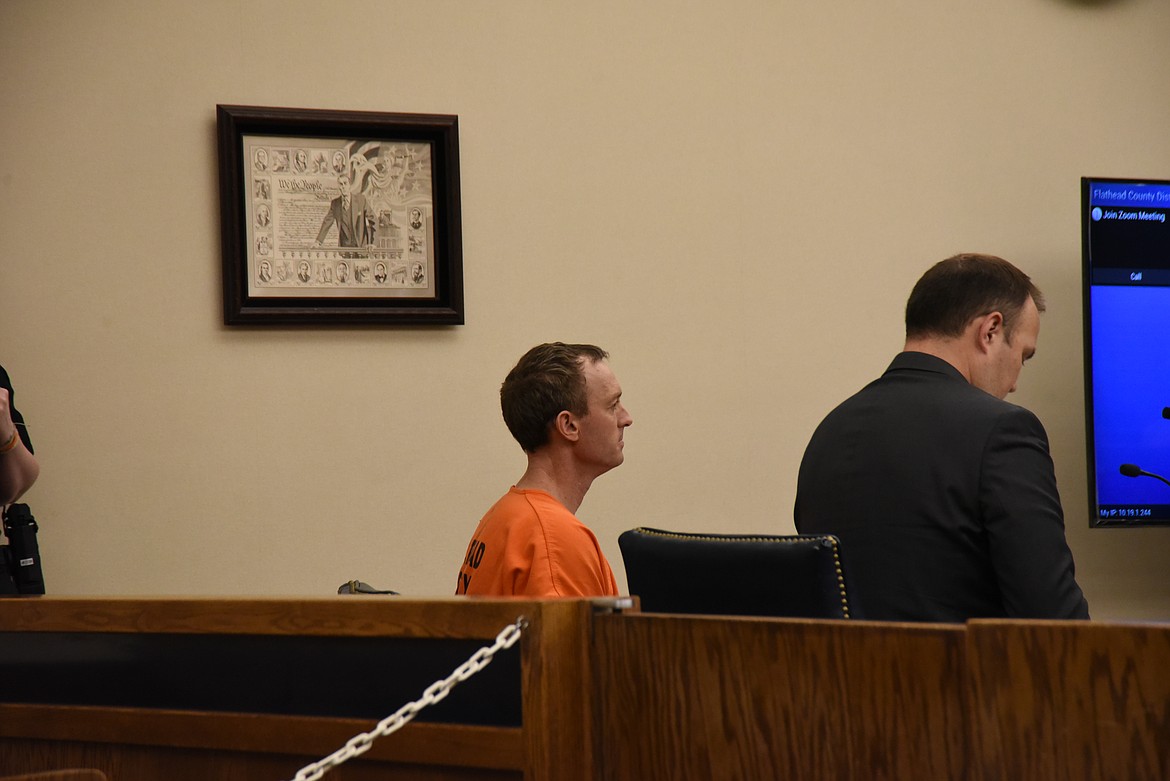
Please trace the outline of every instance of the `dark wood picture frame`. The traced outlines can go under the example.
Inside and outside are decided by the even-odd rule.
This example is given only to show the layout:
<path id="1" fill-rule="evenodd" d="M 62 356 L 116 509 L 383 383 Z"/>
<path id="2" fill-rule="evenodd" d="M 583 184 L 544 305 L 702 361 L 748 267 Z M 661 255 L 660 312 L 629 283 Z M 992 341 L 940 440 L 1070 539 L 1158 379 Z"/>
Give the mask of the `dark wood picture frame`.
<path id="1" fill-rule="evenodd" d="M 461 219 L 457 116 L 224 105 L 217 105 L 225 325 L 364 324 L 456 325 L 464 323 Z"/>

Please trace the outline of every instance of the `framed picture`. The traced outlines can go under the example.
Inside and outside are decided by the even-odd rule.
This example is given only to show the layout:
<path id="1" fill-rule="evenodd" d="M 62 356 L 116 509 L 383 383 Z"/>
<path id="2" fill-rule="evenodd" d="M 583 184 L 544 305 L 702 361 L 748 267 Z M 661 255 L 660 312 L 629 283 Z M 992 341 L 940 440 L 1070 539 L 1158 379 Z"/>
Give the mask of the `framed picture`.
<path id="1" fill-rule="evenodd" d="M 217 105 L 225 324 L 460 324 L 464 323 L 457 116 Z"/>

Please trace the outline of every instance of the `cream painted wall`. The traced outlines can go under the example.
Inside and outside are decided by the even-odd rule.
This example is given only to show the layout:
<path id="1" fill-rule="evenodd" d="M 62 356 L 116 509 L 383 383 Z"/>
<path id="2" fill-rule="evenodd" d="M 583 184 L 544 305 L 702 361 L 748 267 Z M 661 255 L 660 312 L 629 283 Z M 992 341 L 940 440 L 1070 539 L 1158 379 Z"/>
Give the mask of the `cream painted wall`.
<path id="1" fill-rule="evenodd" d="M 524 467 L 498 415 L 497 385 L 522 351 L 546 339 L 593 341 L 609 349 L 634 419 L 622 467 L 597 481 L 579 513 L 597 532 L 624 588 L 617 534 L 635 525 L 706 531 L 790 533 L 795 471 L 811 429 L 833 405 L 879 373 L 901 345 L 901 310 L 911 284 L 928 265 L 958 250 L 1000 253 L 1028 271 L 1049 297 L 1039 351 L 1015 397 L 1048 425 L 1081 581 L 1097 618 L 1170 618 L 1170 529 L 1089 530 L 1085 482 L 1078 221 L 1079 176 L 1170 176 L 1170 5 L 1162 0 L 1008 0 L 821 3 L 815 0 L 730 0 L 720 3 L 439 0 L 414 2 L 0 0 L 0 359 L 14 377 L 44 471 L 27 498 L 38 520 L 49 589 L 58 594 L 326 594 L 351 577 L 416 595 L 448 595 L 474 522 Z M 222 326 L 215 122 L 216 103 L 459 114 L 467 324 L 452 328 L 254 329 Z"/>

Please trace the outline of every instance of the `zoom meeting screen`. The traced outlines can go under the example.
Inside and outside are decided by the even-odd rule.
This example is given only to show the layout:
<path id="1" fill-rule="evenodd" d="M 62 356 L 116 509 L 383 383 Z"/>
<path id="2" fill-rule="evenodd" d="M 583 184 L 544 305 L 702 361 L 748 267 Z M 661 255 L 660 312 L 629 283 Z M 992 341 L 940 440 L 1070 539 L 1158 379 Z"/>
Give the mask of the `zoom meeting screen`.
<path id="1" fill-rule="evenodd" d="M 1082 182 L 1082 226 L 1087 424 L 1091 526 L 1170 525 L 1170 232 L 1170 181 L 1084 178 Z"/>

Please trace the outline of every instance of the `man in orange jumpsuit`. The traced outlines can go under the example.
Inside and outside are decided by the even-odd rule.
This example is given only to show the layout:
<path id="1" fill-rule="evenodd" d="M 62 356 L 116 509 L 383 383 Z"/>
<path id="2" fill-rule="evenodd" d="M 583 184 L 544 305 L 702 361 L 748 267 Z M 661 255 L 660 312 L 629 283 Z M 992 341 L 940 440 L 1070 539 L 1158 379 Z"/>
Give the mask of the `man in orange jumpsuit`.
<path id="1" fill-rule="evenodd" d="M 473 534 L 458 575 L 457 595 L 550 597 L 617 595 L 616 580 L 593 532 L 574 516 L 595 478 L 624 462 L 624 430 L 634 422 L 621 401 L 622 389 L 606 361 L 608 354 L 597 346 L 559 343 L 540 344 L 524 355 L 508 375 L 501 388 L 501 407 L 506 424 L 527 455 L 528 465 L 522 477 L 483 517 Z"/>

